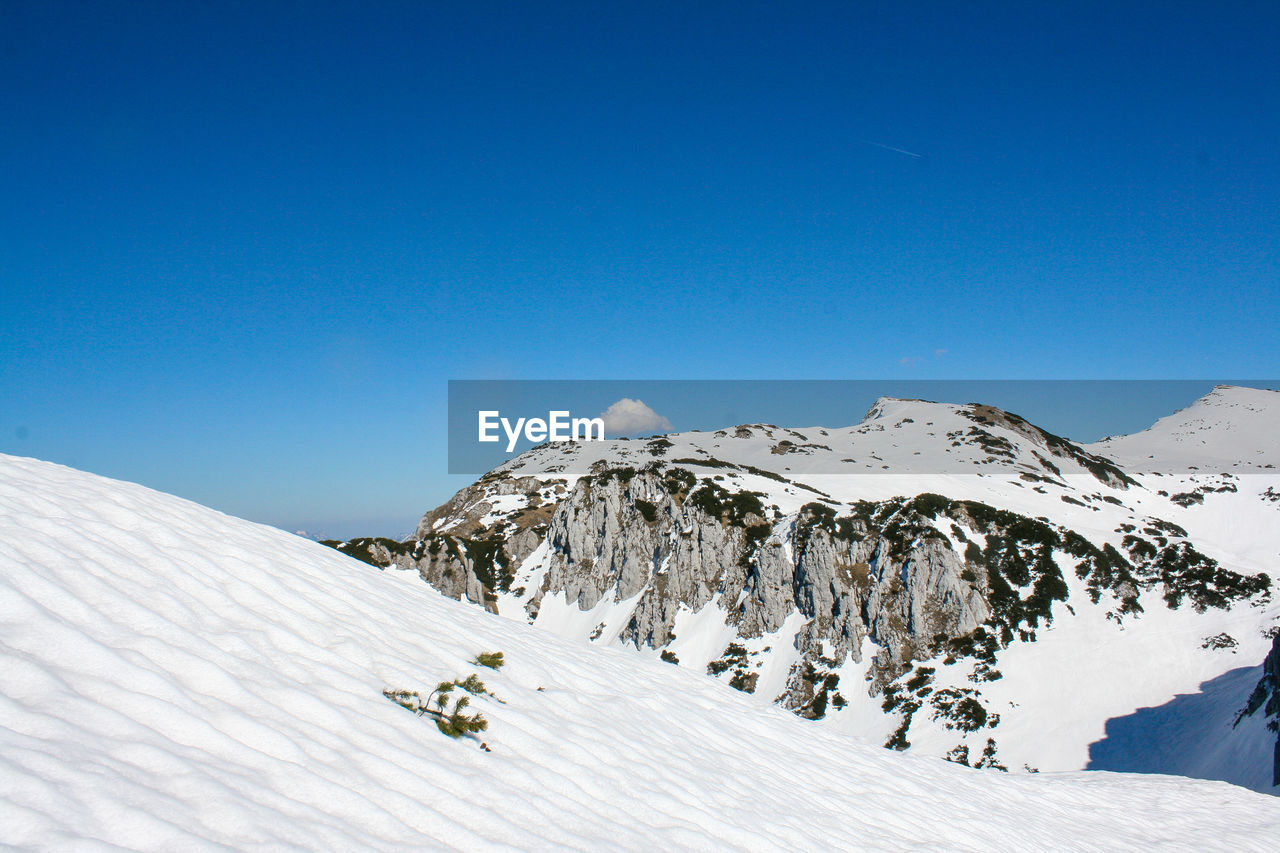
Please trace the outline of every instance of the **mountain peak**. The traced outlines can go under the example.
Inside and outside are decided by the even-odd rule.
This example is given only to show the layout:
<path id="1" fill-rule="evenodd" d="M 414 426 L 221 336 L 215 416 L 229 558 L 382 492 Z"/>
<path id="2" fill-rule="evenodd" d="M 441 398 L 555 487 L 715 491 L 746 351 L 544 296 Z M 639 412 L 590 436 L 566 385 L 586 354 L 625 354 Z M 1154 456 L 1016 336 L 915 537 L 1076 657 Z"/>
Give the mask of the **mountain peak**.
<path id="1" fill-rule="evenodd" d="M 1101 453 L 1127 464 L 1148 467 L 1152 465 L 1230 468 L 1274 468 L 1280 464 L 1280 392 L 1246 386 L 1218 385 L 1186 407 L 1158 420 L 1150 428 L 1134 434 L 1107 438 L 1087 448 L 1092 452 Z"/>
<path id="2" fill-rule="evenodd" d="M 952 411 L 955 407 L 950 404 L 939 403 L 918 398 L 902 398 L 890 396 L 881 396 L 872 405 L 862 419 L 861 424 L 883 419 L 900 417 L 933 409 Z"/>

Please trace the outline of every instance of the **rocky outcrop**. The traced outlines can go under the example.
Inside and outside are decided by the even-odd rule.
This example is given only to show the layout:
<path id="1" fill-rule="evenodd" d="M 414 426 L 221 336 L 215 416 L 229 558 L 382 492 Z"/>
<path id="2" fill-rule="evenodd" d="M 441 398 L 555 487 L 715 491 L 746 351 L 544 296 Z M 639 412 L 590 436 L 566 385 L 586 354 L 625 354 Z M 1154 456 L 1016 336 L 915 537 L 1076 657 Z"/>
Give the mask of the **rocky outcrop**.
<path id="1" fill-rule="evenodd" d="M 923 727 L 956 738 L 947 758 L 976 766 L 1001 767 L 992 730 L 1016 706 L 1002 699 L 998 710 L 982 695 L 989 683 L 1002 679 L 999 656 L 1012 643 L 1031 642 L 1048 623 L 1094 606 L 1120 628 L 1156 602 L 1201 612 L 1246 601 L 1260 606 L 1270 594 L 1270 578 L 1234 572 L 1193 547 L 1185 529 L 1140 510 L 1150 491 L 1109 460 L 998 409 L 881 400 L 858 426 L 844 430 L 789 430 L 764 424 L 599 447 L 542 445 L 490 472 L 424 517 L 412 539 L 329 543 L 366 562 L 415 572 L 442 593 L 582 639 L 656 650 L 669 662 L 707 672 L 746 692 L 760 692 L 804 717 L 817 718 L 856 702 L 877 705 L 898 725 L 885 745 L 905 750 Z M 1029 498 L 1011 503 L 1034 515 L 929 493 L 862 501 L 854 478 L 827 493 L 801 481 L 791 468 L 818 473 L 915 473 L 903 483 L 955 484 L 940 472 L 974 474 Z M 1084 518 L 1089 536 L 1070 529 Z"/>
<path id="2" fill-rule="evenodd" d="M 873 695 L 921 661 L 940 654 L 973 660 L 975 682 L 991 676 L 995 651 L 1018 639 L 1029 640 L 1052 616 L 1052 604 L 1068 596 L 1057 556 L 1072 561 L 1096 601 L 1106 594 L 1116 601 L 1116 618 L 1138 611 L 1139 590 L 1162 584 L 1172 607 L 1188 596 L 1197 607 L 1222 605 L 1223 596 L 1248 597 L 1266 590 L 1269 580 L 1228 573 L 1181 541 L 1173 526 L 1154 528 L 1160 547 L 1130 527 L 1125 538 L 1127 556 L 1048 523 L 984 505 L 930 494 L 838 507 L 819 499 L 785 515 L 756 492 L 730 489 L 679 464 L 654 461 L 641 468 L 600 466 L 571 485 L 532 478 L 486 477 L 425 518 L 411 541 L 359 540 L 337 546 L 371 563 L 416 571 L 443 594 L 497 610 L 500 596 L 509 596 L 534 621 L 549 595 L 586 612 L 604 603 L 626 603 L 631 613 L 617 636 L 623 643 L 662 650 L 673 640 L 678 614 L 713 608 L 740 641 L 774 634 L 797 612 L 805 624 L 789 641 L 799 655 L 780 701 L 797 710 L 809 709 L 822 695 L 815 673 L 848 659 L 859 663 L 866 638 L 878 649 L 867 673 Z M 747 669 L 738 667 L 738 685 L 754 684 Z"/>
<path id="3" fill-rule="evenodd" d="M 1244 717 L 1254 715 L 1260 711 L 1267 720 L 1267 728 L 1277 735 L 1272 758 L 1272 784 L 1280 787 L 1280 633 L 1273 638 L 1272 648 L 1264 660 L 1262 676 L 1236 720 L 1237 726 Z"/>
<path id="4" fill-rule="evenodd" d="M 712 613 L 741 642 L 772 635 L 797 613 L 804 624 L 784 641 L 793 646 L 795 662 L 779 701 L 803 714 L 821 716 L 827 675 L 847 659 L 861 663 L 865 639 L 877 650 L 866 671 L 873 696 L 921 662 L 940 655 L 970 662 L 972 683 L 997 678 L 995 654 L 1015 640 L 1031 640 L 1069 590 L 1059 562 L 1074 564 L 1095 602 L 1108 595 L 1115 603 L 1114 618 L 1140 612 L 1140 590 L 1161 586 L 1171 607 L 1188 598 L 1198 610 L 1266 593 L 1270 579 L 1229 573 L 1185 543 L 1181 529 L 1152 519 L 1153 528 L 1121 527 L 1126 554 L 1039 519 L 934 494 L 841 505 L 819 499 L 788 515 L 763 501 L 764 494 L 725 486 L 676 462 L 652 461 L 641 468 L 599 466 L 572 484 L 531 478 L 486 477 L 422 520 L 415 540 L 359 540 L 338 547 L 378 565 L 414 570 L 446 596 L 473 601 L 495 611 L 505 595 L 534 622 L 549 596 L 584 611 L 619 602 L 630 611 L 616 638 L 633 646 L 663 649 L 672 642 L 680 613 Z M 724 672 L 742 689 L 755 689 L 757 681 L 742 652 L 726 649 Z M 898 697 L 907 709 L 933 692 L 926 677 L 916 699 Z M 979 697 L 964 695 L 970 710 Z"/>

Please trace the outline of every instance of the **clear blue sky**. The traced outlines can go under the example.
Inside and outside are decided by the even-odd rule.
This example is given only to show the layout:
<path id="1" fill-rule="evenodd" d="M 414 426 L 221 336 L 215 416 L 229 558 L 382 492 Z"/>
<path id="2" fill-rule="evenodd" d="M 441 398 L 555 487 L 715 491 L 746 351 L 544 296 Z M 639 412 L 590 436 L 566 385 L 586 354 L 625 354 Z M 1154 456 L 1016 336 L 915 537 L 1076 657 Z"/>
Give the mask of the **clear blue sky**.
<path id="1" fill-rule="evenodd" d="M 1275 322 L 1280 306 L 1280 4 L 772 3 L 33 3 L 0 1 L 0 451 L 46 458 L 160 488 L 257 520 L 332 533 L 401 533 L 461 483 L 445 475 L 445 380 L 477 378 L 1183 378 L 1280 375 Z"/>

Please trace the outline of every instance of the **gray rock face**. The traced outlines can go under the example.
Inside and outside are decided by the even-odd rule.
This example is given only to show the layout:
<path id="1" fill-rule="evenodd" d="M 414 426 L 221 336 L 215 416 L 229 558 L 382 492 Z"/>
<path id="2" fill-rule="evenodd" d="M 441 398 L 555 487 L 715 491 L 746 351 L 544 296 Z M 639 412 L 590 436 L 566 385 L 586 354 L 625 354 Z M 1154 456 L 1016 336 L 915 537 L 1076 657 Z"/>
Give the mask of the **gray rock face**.
<path id="1" fill-rule="evenodd" d="M 674 619 L 681 605 L 698 612 L 714 599 L 732 602 L 742 590 L 746 573 L 738 558 L 746 547 L 746 528 L 712 518 L 704 509 L 682 500 L 681 492 L 671 493 L 657 473 L 641 472 L 627 480 L 617 477 L 582 479 L 553 512 L 546 538 L 550 548 L 549 565 L 542 588 L 529 605 L 535 612 L 544 594 L 564 595 L 584 610 L 594 607 L 606 596 L 618 602 L 638 597 L 632 619 L 622 635 L 625 641 L 657 648 L 669 642 Z M 757 516 L 752 521 L 763 525 L 763 519 Z"/>
<path id="2" fill-rule="evenodd" d="M 866 526 L 837 533 L 806 513 L 786 518 L 751 495 L 731 494 L 682 470 L 657 469 L 609 471 L 579 480 L 553 505 L 539 505 L 546 515 L 545 526 L 520 524 L 520 517 L 487 528 L 480 524 L 498 497 L 541 486 L 529 479 L 474 486 L 425 519 L 408 553 L 382 553 L 384 564 L 414 570 L 444 594 L 494 608 L 498 596 L 520 583 L 515 571 L 545 541 L 540 585 L 525 600 L 526 613 L 535 618 L 546 596 L 561 597 L 585 611 L 605 601 L 635 601 L 620 640 L 638 647 L 662 648 L 672 640 L 677 613 L 717 606 L 740 639 L 755 638 L 778 631 L 796 611 L 808 621 L 794 642 L 801 657 L 796 672 L 825 653 L 859 661 L 864 637 L 880 646 L 873 689 L 907 669 L 911 660 L 938 635 L 957 636 L 975 630 L 991 614 L 978 575 L 946 538 L 938 535 L 901 539 Z M 807 685 L 799 681 L 780 698 L 796 708 L 807 700 Z M 437 532 L 439 519 L 453 519 L 446 534 Z"/>
<path id="3" fill-rule="evenodd" d="M 1263 666 L 1264 674 L 1250 696 L 1248 702 L 1237 718 L 1237 725 L 1244 716 L 1250 716 L 1261 711 L 1266 719 L 1268 728 L 1277 734 L 1272 760 L 1273 786 L 1280 786 L 1280 634 L 1273 638 L 1272 648 L 1264 660 Z"/>
<path id="4" fill-rule="evenodd" d="M 1135 611 L 1138 591 L 1161 583 L 1172 607 L 1187 596 L 1198 609 L 1256 595 L 1270 587 L 1267 577 L 1249 578 L 1225 571 L 1184 543 L 1173 525 L 1147 531 L 1161 536 L 1160 548 L 1135 532 L 1125 539 L 1129 556 L 1099 548 L 1072 531 L 982 504 L 930 494 L 840 506 L 818 499 L 787 515 L 762 503 L 760 493 L 727 489 L 679 464 L 654 461 L 643 468 L 598 466 L 571 485 L 532 478 L 486 477 L 425 518 L 414 541 L 363 540 L 368 562 L 416 571 L 443 594 L 497 610 L 504 596 L 534 621 L 550 595 L 583 612 L 605 603 L 625 603 L 630 615 L 614 634 L 622 643 L 662 650 L 672 642 L 681 613 L 702 614 L 741 642 L 773 635 L 798 614 L 804 622 L 776 640 L 794 647 L 790 675 L 778 701 L 805 714 L 822 716 L 825 679 L 846 659 L 861 663 L 865 639 L 877 649 L 866 670 L 872 696 L 912 669 L 913 662 L 937 656 L 972 659 L 971 684 L 998 677 L 994 653 L 1014 640 L 1034 640 L 1036 628 L 1051 618 L 1051 604 L 1067 599 L 1067 585 L 1057 561 L 1077 560 L 1076 573 L 1096 599 L 1106 593 L 1121 603 L 1116 618 Z M 722 659 L 740 689 L 754 690 L 757 680 L 731 642 Z M 927 678 L 919 696 L 904 703 L 926 701 Z"/>

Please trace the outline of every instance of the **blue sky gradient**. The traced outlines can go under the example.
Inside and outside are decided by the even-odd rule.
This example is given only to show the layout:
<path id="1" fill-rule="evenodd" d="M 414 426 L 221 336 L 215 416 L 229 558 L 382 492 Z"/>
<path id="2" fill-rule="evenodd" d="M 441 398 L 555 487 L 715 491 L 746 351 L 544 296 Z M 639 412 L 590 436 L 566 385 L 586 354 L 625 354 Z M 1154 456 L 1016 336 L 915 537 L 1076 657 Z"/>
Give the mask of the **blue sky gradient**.
<path id="1" fill-rule="evenodd" d="M 46 458 L 164 489 L 252 519 L 335 534 L 408 532 L 417 516 L 463 483 L 444 474 L 446 380 L 492 378 L 1171 378 L 1280 375 L 1275 339 L 1280 283 L 1280 4 L 1081 4 L 451 3 L 3 3 L 0 10 L 0 451 Z"/>

